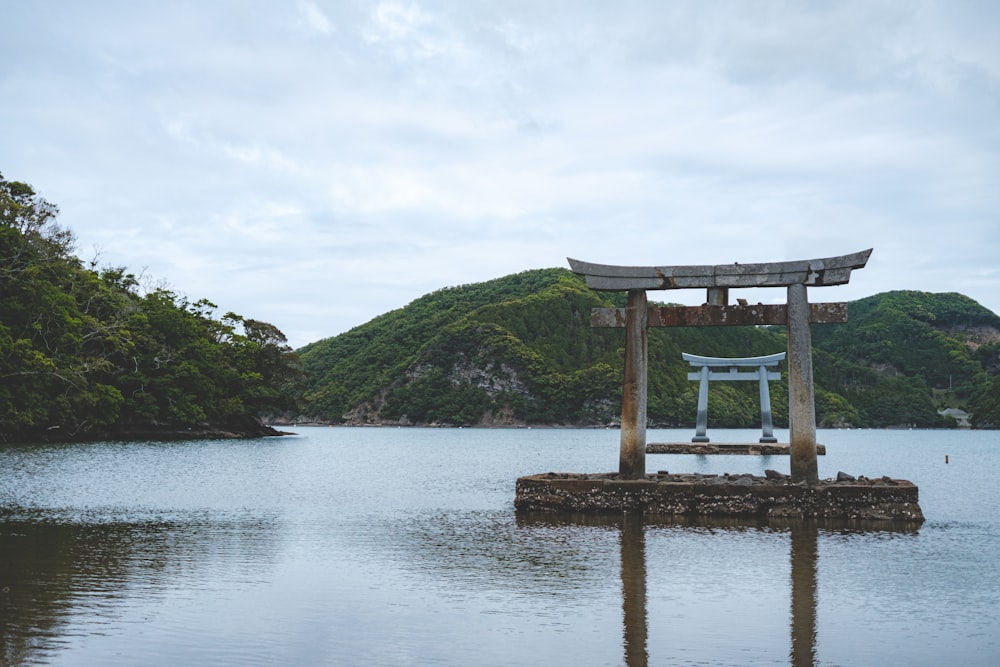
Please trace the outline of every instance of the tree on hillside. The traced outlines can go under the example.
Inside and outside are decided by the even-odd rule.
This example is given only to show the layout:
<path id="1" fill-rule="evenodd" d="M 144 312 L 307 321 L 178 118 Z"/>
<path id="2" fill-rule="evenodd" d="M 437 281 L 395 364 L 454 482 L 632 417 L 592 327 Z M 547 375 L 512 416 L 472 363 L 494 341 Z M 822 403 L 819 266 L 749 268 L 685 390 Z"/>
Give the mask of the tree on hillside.
<path id="1" fill-rule="evenodd" d="M 55 223 L 57 208 L 37 195 L 29 185 L 0 178 L 0 350 L 0 423 L 12 431 L 42 427 L 51 429 L 81 426 L 79 415 L 86 414 L 85 424 L 106 424 L 112 422 L 122 399 L 120 393 L 106 382 L 107 349 L 117 343 L 107 338 L 97 316 L 81 306 L 102 295 L 71 254 L 73 236 Z"/>
<path id="2" fill-rule="evenodd" d="M 624 305 L 624 295 L 594 291 L 567 269 L 541 269 L 432 293 L 341 335 L 312 344 L 300 351 L 310 376 L 304 402 L 308 416 L 333 421 L 399 423 L 526 423 L 605 424 L 616 422 L 621 398 L 624 331 L 590 327 L 590 309 Z M 947 426 L 937 412 L 942 407 L 964 406 L 990 375 L 1000 370 L 1000 318 L 963 295 L 892 292 L 852 302 L 848 324 L 813 325 L 817 423 L 822 427 Z M 649 330 L 648 420 L 654 426 L 693 425 L 698 386 L 687 379 L 690 367 L 681 360 L 682 351 L 721 357 L 763 356 L 788 348 L 785 327 L 695 327 Z M 755 428 L 760 421 L 758 388 L 752 383 L 734 383 L 710 394 L 712 424 Z M 773 383 L 771 401 L 775 427 L 788 424 L 787 384 Z"/>
<path id="3" fill-rule="evenodd" d="M 218 321 L 211 315 L 214 306 L 205 300 L 192 304 L 164 288 L 141 295 L 135 276 L 123 268 L 87 269 L 73 253 L 73 235 L 56 224 L 57 208 L 37 195 L 29 185 L 0 177 L 0 439 L 78 438 L 119 433 L 124 429 L 172 429 L 208 425 L 245 429 L 259 414 L 283 412 L 294 407 L 294 384 L 300 377 L 296 358 L 279 330 L 269 324 L 231 314 Z"/>
<path id="4" fill-rule="evenodd" d="M 971 420 L 972 425 L 977 428 L 1000 428 L 1000 376 L 994 375 L 979 388 L 970 402 Z"/>

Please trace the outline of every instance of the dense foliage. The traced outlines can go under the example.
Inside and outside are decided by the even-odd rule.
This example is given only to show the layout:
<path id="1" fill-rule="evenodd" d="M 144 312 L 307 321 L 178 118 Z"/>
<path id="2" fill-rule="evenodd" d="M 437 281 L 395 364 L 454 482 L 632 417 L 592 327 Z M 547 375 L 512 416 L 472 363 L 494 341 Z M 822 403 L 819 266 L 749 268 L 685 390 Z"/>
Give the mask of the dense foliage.
<path id="1" fill-rule="evenodd" d="M 591 309 L 624 305 L 624 294 L 592 292 L 581 278 L 563 269 L 533 270 L 479 284 L 442 289 L 336 337 L 318 341 L 295 354 L 275 326 L 231 313 L 216 318 L 214 305 L 204 300 L 193 303 L 165 288 L 143 289 L 137 277 L 123 268 L 98 268 L 73 256 L 73 235 L 56 223 L 57 208 L 36 195 L 29 185 L 0 178 L 0 441 L 169 435 L 205 429 L 255 433 L 262 415 L 295 414 L 331 422 L 419 424 L 615 424 L 620 412 L 624 330 L 591 328 Z M 848 324 L 813 326 L 817 421 L 822 426 L 949 426 L 938 412 L 947 407 L 968 409 L 975 427 L 1000 427 L 1000 317 L 962 295 L 892 292 L 850 303 Z M 681 352 L 724 357 L 768 355 L 786 349 L 784 327 L 650 329 L 648 418 L 653 426 L 693 425 L 697 391 Z M 756 382 L 718 383 L 710 391 L 709 420 L 711 427 L 751 427 L 760 424 Z M 774 425 L 787 425 L 787 386 L 782 382 L 771 384 Z"/>
<path id="2" fill-rule="evenodd" d="M 527 271 L 486 283 L 439 290 L 344 334 L 312 344 L 299 351 L 310 377 L 304 405 L 309 418 L 357 423 L 472 424 L 608 424 L 618 421 L 625 333 L 619 329 L 594 329 L 589 325 L 592 307 L 622 306 L 623 295 L 594 292 L 567 269 Z M 954 426 L 938 412 L 945 407 L 970 408 L 977 426 L 1000 424 L 1000 386 L 994 377 L 1000 369 L 1000 318 L 962 295 L 893 292 L 849 304 L 850 324 L 813 326 L 817 421 L 822 426 Z M 693 425 L 698 384 L 687 379 L 690 368 L 681 358 L 682 352 L 724 357 L 761 356 L 786 349 L 784 327 L 650 329 L 648 418 L 653 426 Z M 760 425 L 759 401 L 756 382 L 713 383 L 709 403 L 710 427 L 749 427 Z M 787 383 L 770 384 L 775 425 L 788 425 Z"/>
<path id="3" fill-rule="evenodd" d="M 1000 414 L 989 408 L 989 398 L 997 396 L 991 377 L 1000 370 L 1000 317 L 961 294 L 894 291 L 849 303 L 849 323 L 838 325 L 819 325 L 814 327 L 813 342 L 819 352 L 816 367 L 816 382 L 841 395 L 858 409 L 860 423 L 869 426 L 888 426 L 903 423 L 921 427 L 938 425 L 937 409 L 941 407 L 962 407 L 971 411 L 973 425 L 984 427 L 1000 423 Z"/>
<path id="4" fill-rule="evenodd" d="M 527 272 L 483 284 L 442 289 L 337 337 L 315 343 L 299 351 L 311 385 L 305 396 L 307 413 L 317 418 L 337 420 L 350 413 L 360 421 L 388 418 L 418 423 L 477 423 L 490 412 L 504 412 L 516 407 L 520 413 L 538 422 L 566 418 L 589 397 L 606 400 L 618 382 L 613 365 L 620 356 L 621 342 L 610 332 L 565 326 L 566 317 L 577 322 L 588 320 L 591 307 L 608 304 L 559 269 Z M 561 339 L 571 335 L 572 345 Z"/>
<path id="5" fill-rule="evenodd" d="M 214 305 L 206 301 L 192 303 L 165 288 L 142 291 L 137 278 L 123 268 L 96 269 L 73 256 L 73 235 L 56 223 L 57 208 L 35 194 L 29 185 L 0 178 L 0 441 L 102 437 L 141 433 L 145 435 L 208 427 L 250 433 L 260 428 L 259 415 L 295 409 L 294 386 L 300 375 L 295 357 L 282 333 L 269 324 L 230 313 L 219 319 L 212 316 Z"/>

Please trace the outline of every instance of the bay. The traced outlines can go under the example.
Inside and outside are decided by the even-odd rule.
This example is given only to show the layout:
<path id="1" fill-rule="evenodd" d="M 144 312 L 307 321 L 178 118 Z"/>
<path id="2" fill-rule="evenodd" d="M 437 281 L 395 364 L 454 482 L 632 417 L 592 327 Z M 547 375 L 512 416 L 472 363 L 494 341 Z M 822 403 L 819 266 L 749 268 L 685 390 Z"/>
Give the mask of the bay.
<path id="1" fill-rule="evenodd" d="M 1000 462 L 1000 433 L 985 431 L 819 431 L 828 455 L 819 458 L 820 477 L 849 474 L 909 479 L 918 485 L 926 522 L 917 530 L 864 530 L 794 525 L 704 522 L 688 525 L 630 518 L 516 514 L 512 506 L 516 477 L 541 472 L 603 472 L 617 469 L 617 430 L 527 429 L 424 429 L 303 427 L 296 436 L 246 441 L 150 442 L 17 446 L 0 449 L 0 662 L 11 665 L 648 665 L 886 665 L 1000 665 Z M 648 455 L 646 469 L 701 473 L 787 471 L 788 457 Z M 713 441 L 755 441 L 760 432 L 710 430 Z M 648 441 L 688 441 L 692 431 L 651 431 Z"/>

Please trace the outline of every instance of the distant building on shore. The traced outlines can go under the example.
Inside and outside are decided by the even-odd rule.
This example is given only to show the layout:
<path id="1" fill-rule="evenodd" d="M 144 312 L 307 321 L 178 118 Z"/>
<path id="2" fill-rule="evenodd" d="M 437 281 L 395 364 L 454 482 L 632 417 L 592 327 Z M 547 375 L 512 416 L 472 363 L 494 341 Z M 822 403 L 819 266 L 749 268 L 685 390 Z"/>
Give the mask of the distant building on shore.
<path id="1" fill-rule="evenodd" d="M 945 416 L 950 416 L 956 420 L 960 428 L 972 428 L 969 419 L 969 413 L 963 410 L 956 408 L 947 408 L 949 409 L 939 410 L 938 414 Z"/>

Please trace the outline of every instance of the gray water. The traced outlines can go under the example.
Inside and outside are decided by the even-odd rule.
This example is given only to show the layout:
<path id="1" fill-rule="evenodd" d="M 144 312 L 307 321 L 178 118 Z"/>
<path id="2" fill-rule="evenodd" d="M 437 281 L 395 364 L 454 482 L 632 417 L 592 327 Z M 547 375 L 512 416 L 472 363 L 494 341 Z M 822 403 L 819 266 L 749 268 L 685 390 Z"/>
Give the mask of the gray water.
<path id="1" fill-rule="evenodd" d="M 917 530 L 850 530 L 810 525 L 682 525 L 629 518 L 517 515 L 512 504 L 516 477 L 541 472 L 597 472 L 617 470 L 617 430 L 300 428 L 298 436 L 245 441 L 104 443 L 0 448 L 0 663 L 14 665 L 991 665 L 1000 665 L 1000 433 L 959 431 L 820 431 L 829 453 L 819 461 L 821 478 L 843 472 L 908 479 L 918 484 L 927 522 Z M 648 455 L 648 471 L 761 473 L 767 468 L 788 471 L 788 457 Z M 760 432 L 710 431 L 714 441 L 754 441 Z M 691 432 L 650 431 L 648 441 L 689 440 Z"/>

